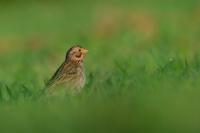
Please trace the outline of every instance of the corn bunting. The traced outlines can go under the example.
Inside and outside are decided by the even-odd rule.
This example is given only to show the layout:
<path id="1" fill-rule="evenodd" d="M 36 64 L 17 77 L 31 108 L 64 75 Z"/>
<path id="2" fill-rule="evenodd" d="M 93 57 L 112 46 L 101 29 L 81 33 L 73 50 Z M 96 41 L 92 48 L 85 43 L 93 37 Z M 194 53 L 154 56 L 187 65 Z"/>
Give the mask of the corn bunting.
<path id="1" fill-rule="evenodd" d="M 71 47 L 67 52 L 65 60 L 52 77 L 47 83 L 46 86 L 49 92 L 53 92 L 57 90 L 56 87 L 56 86 L 60 85 L 64 85 L 65 90 L 70 90 L 70 89 L 74 90 L 79 91 L 84 87 L 85 83 L 85 76 L 83 62 L 85 56 L 88 51 L 88 50 L 78 45 Z"/>

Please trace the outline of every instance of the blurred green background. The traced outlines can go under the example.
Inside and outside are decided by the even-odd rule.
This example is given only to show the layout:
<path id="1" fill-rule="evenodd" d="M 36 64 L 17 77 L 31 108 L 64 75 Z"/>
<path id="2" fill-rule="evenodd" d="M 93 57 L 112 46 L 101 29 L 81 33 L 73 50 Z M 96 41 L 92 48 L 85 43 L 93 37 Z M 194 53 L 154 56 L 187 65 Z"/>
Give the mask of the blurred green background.
<path id="1" fill-rule="evenodd" d="M 109 1 L 103 0 L 68 1 L 38 0 L 0 0 L 0 120 L 0 132 L 42 132 L 101 132 L 135 132 L 170 133 L 174 132 L 187 133 L 200 133 L 200 107 L 199 103 L 200 97 L 200 13 L 200 0 L 122 0 Z M 49 97 L 41 96 L 40 93 L 44 86 L 44 82 L 49 79 L 64 59 L 67 49 L 76 43 L 90 49 L 85 61 L 85 66 L 87 78 L 87 83 L 81 94 L 75 95 L 68 95 L 65 97 Z"/>

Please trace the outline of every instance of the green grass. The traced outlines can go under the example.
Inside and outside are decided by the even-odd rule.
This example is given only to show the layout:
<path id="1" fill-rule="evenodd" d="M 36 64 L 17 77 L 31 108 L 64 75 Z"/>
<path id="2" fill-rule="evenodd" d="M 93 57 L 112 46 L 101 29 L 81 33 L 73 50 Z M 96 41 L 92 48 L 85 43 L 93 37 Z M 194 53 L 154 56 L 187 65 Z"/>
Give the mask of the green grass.
<path id="1" fill-rule="evenodd" d="M 200 30 L 199 26 L 200 20 L 199 2 L 194 0 L 164 2 L 154 0 L 143 3 L 138 1 L 111 2 L 101 1 L 87 1 L 83 2 L 79 1 L 78 3 L 60 1 L 56 3 L 52 1 L 12 2 L 1 1 L 0 8 L 0 111 L 0 132 L 42 132 L 110 132 L 135 132 L 170 133 L 175 132 L 198 133 L 200 130 L 199 126 L 200 120 L 200 108 L 199 103 L 200 97 L 200 41 L 199 36 Z M 64 97 L 49 97 L 39 94 L 44 87 L 44 82 L 50 78 L 54 72 L 64 59 L 66 51 L 71 45 L 78 43 L 90 50 L 85 61 L 85 66 L 87 78 L 87 83 L 82 92 L 77 95 L 68 95 Z"/>

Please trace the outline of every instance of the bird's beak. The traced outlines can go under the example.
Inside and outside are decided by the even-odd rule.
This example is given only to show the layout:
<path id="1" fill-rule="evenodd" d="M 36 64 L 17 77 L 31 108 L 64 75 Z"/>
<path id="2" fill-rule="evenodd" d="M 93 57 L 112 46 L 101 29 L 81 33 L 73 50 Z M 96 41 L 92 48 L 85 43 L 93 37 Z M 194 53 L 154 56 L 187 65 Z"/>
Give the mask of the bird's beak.
<path id="1" fill-rule="evenodd" d="M 84 48 L 81 49 L 81 50 L 83 54 L 89 53 L 88 52 L 88 50 Z"/>

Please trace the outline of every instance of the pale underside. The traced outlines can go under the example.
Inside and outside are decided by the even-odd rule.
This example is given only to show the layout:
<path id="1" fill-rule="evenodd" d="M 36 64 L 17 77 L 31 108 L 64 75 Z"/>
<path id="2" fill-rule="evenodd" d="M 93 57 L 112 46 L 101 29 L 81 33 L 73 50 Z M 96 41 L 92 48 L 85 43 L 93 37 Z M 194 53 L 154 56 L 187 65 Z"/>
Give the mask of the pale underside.
<path id="1" fill-rule="evenodd" d="M 80 92 L 83 87 L 84 87 L 85 83 L 85 76 L 84 71 L 83 64 L 76 65 L 76 66 L 68 64 L 62 64 L 60 68 L 58 70 L 54 75 L 50 81 L 49 83 L 49 87 L 48 91 L 52 94 L 57 93 L 62 91 L 63 92 L 67 92 L 71 91 L 76 92 Z"/>

